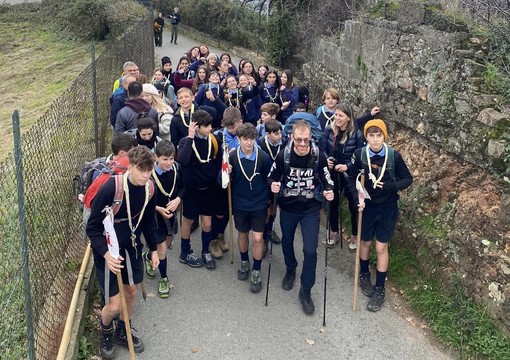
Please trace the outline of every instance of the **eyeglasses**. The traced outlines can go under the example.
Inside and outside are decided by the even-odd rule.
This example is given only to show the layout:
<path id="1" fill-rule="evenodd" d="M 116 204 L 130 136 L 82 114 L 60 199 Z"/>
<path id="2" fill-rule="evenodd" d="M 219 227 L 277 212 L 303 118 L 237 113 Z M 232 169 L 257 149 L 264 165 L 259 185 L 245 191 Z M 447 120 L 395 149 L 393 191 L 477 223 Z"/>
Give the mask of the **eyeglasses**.
<path id="1" fill-rule="evenodd" d="M 295 138 L 293 139 L 296 144 L 308 144 L 310 141 L 310 139 L 308 138 Z"/>

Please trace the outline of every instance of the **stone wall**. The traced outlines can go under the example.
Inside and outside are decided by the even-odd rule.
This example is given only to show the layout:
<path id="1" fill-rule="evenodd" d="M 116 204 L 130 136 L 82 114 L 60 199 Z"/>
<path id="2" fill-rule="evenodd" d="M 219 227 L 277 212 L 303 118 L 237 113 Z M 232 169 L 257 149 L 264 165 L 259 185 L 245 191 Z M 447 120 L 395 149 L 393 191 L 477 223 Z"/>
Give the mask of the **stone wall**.
<path id="1" fill-rule="evenodd" d="M 341 91 L 342 97 L 356 106 L 361 112 L 379 104 L 388 122 L 392 134 L 390 141 L 403 155 L 416 179 L 412 187 L 402 198 L 403 213 L 400 232 L 401 240 L 412 243 L 418 254 L 425 251 L 437 261 L 442 279 L 448 284 L 460 279 L 466 293 L 484 307 L 506 333 L 510 333 L 510 194 L 498 180 L 489 175 L 494 166 L 502 165 L 503 143 L 499 141 L 502 133 L 508 130 L 510 112 L 497 94 L 483 94 L 483 81 L 485 40 L 473 37 L 461 27 L 432 19 L 426 6 L 419 5 L 414 9 L 400 9 L 393 21 L 381 20 L 347 21 L 343 32 L 334 40 L 318 39 L 307 64 L 303 66 L 304 81 L 308 84 L 315 103 L 319 103 L 323 90 L 331 85 Z"/>

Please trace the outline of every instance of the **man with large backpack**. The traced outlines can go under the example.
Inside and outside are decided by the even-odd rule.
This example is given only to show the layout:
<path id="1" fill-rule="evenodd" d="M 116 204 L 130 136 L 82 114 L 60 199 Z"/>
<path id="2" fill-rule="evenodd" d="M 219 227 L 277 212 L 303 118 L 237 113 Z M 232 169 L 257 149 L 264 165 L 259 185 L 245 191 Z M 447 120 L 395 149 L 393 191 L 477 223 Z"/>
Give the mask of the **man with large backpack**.
<path id="1" fill-rule="evenodd" d="M 312 141 L 312 135 L 309 123 L 303 120 L 296 122 L 293 126 L 291 142 L 277 156 L 267 179 L 273 193 L 279 194 L 277 203 L 280 207 L 280 222 L 282 234 L 282 247 L 285 263 L 287 269 L 282 284 L 283 290 L 291 290 L 293 287 L 298 263 L 294 251 L 294 238 L 297 225 L 300 223 L 303 241 L 303 253 L 304 257 L 301 275 L 301 288 L 299 294 L 299 300 L 305 313 L 310 315 L 314 313 L 315 308 L 311 296 L 311 290 L 315 283 L 316 273 L 318 236 L 319 232 L 321 203 L 323 198 L 329 201 L 333 200 L 333 183 L 330 177 L 325 156 Z"/>
<path id="2" fill-rule="evenodd" d="M 153 154 L 145 146 L 138 146 L 128 152 L 129 163 L 127 172 L 123 175 L 112 176 L 99 190 L 92 204 L 91 214 L 86 229 L 87 235 L 90 239 L 94 260 L 96 275 L 101 289 L 105 296 L 106 303 L 101 312 L 101 344 L 100 349 L 103 359 L 113 359 L 115 350 L 114 343 L 128 347 L 128 342 L 126 326 L 131 326 L 130 319 L 134 311 L 137 291 L 136 284 L 141 283 L 143 279 L 144 265 L 142 259 L 142 244 L 140 238 L 142 231 L 148 247 L 151 252 L 151 261 L 153 269 L 158 267 L 157 241 L 155 217 L 156 198 L 152 196 L 154 192 L 154 185 L 150 179 L 154 164 Z M 114 258 L 110 252 L 110 238 L 104 235 L 105 229 L 104 222 L 106 208 L 111 208 L 114 214 L 113 223 L 119 246 L 119 258 Z M 113 319 L 120 313 L 121 303 L 118 283 L 115 276 L 116 272 L 121 272 L 125 297 L 129 319 L 121 315 L 114 330 Z M 138 337 L 132 335 L 135 352 L 141 353 L 144 349 L 144 345 Z"/>

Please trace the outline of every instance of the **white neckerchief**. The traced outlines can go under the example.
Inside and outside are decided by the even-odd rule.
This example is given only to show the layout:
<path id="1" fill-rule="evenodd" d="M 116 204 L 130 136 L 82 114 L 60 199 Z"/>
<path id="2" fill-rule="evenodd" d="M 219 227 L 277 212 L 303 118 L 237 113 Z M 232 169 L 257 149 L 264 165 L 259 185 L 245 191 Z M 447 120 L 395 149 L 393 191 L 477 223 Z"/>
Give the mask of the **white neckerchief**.
<path id="1" fill-rule="evenodd" d="M 274 161 L 276 157 L 279 152 L 281 147 L 281 143 L 279 144 L 276 152 L 274 156 L 273 155 L 271 148 L 271 147 L 267 138 L 267 135 L 265 138 L 265 142 L 269 152 L 269 154 L 273 161 Z"/>
<path id="2" fill-rule="evenodd" d="M 276 100 L 279 94 L 278 95 L 278 90 L 276 89 L 274 97 L 272 97 L 269 91 L 267 86 L 265 87 L 264 88 L 268 96 L 271 103 L 274 103 Z"/>
<path id="3" fill-rule="evenodd" d="M 239 166 L 243 175 L 248 181 L 250 186 L 250 190 L 252 190 L 252 180 L 253 180 L 255 176 L 259 174 L 256 170 L 258 156 L 258 152 L 255 146 L 253 150 L 254 152 L 255 150 L 255 162 L 253 172 L 254 173 L 250 176 L 252 177 L 248 177 L 245 171 L 241 162 L 240 155 L 240 145 L 237 149 L 237 155 Z"/>
<path id="4" fill-rule="evenodd" d="M 197 150 L 195 145 L 195 141 L 193 138 L 192 144 L 192 148 L 194 151 L 196 156 L 200 163 L 209 163 L 211 154 L 212 146 L 212 141 L 210 135 L 208 137 L 208 152 L 206 160 L 203 160 Z"/>
<path id="5" fill-rule="evenodd" d="M 385 151 L 385 157 L 382 169 L 380 170 L 380 174 L 378 178 L 376 178 L 374 174 L 372 172 L 370 156 L 369 151 L 369 146 L 366 146 L 366 152 L 368 167 L 369 172 L 368 176 L 370 180 L 371 180 L 373 184 L 373 188 L 376 189 L 377 185 L 382 182 L 381 181 L 384 175 L 386 168 L 388 156 L 388 149 L 386 143 L 383 143 L 383 144 Z"/>
<path id="6" fill-rule="evenodd" d="M 143 217 L 144 212 L 149 201 L 150 195 L 150 191 L 149 189 L 150 185 L 148 180 L 145 186 L 145 199 L 143 207 L 139 215 L 137 224 L 133 228 L 131 211 L 130 204 L 130 199 L 128 183 L 128 178 L 130 174 L 128 170 L 124 175 L 123 180 L 123 189 L 125 194 L 125 198 L 128 218 L 129 225 L 131 233 L 132 246 L 135 247 L 135 241 L 136 237 L 135 232 L 140 224 Z"/>
<path id="7" fill-rule="evenodd" d="M 332 119 L 333 119 L 335 115 L 334 112 L 329 118 L 327 115 L 325 110 L 326 106 L 324 105 L 322 108 L 322 113 L 326 119 L 327 120 L 325 126 L 327 126 L 331 124 L 332 123 Z"/>
<path id="8" fill-rule="evenodd" d="M 170 170 L 174 170 L 174 176 L 173 185 L 171 191 L 167 193 L 163 187 L 155 170 L 153 168 L 152 174 L 155 181 L 161 193 L 166 196 L 170 200 L 172 194 L 173 194 L 176 184 L 177 172 L 174 164 L 173 163 Z"/>
<path id="9" fill-rule="evenodd" d="M 189 128 L 189 126 L 191 122 L 191 117 L 194 112 L 194 104 L 192 104 L 189 114 L 189 121 L 190 122 L 186 123 L 184 113 L 184 111 L 181 107 L 180 110 L 180 114 L 182 121 L 185 126 L 185 127 Z"/>

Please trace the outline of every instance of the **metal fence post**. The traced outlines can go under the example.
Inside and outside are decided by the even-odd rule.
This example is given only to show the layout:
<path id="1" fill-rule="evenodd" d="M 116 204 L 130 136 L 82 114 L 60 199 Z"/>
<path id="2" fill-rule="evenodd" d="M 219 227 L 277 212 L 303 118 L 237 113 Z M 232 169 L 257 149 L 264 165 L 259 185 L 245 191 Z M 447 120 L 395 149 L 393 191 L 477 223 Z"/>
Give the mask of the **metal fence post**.
<path id="1" fill-rule="evenodd" d="M 25 304 L 25 310 L 27 326 L 28 350 L 29 359 L 34 360 L 35 358 L 34 333 L 32 319 L 30 284 L 29 263 L 28 248 L 26 232 L 26 223 L 25 200 L 24 188 L 23 169 L 23 157 L 21 145 L 20 122 L 19 115 L 19 111 L 15 110 L 13 113 L 12 118 L 14 142 L 14 151 L 16 170 L 17 189 L 18 201 L 18 211 L 19 229 L 22 248 L 23 271 Z"/>
<path id="2" fill-rule="evenodd" d="M 92 93 L 93 107 L 94 129 L 95 155 L 97 159 L 100 156 L 99 141 L 99 130 L 98 113 L 97 90 L 97 78 L 96 67 L 95 46 L 94 42 L 91 46 L 91 54 L 92 76 Z"/>

